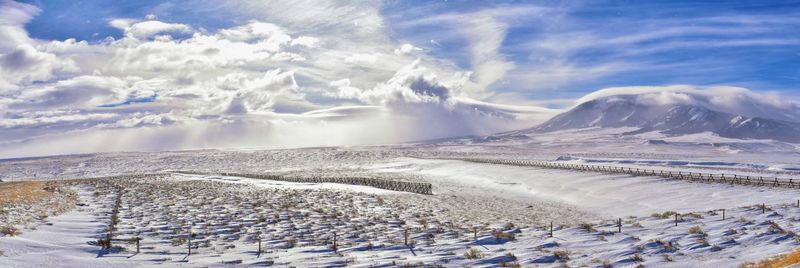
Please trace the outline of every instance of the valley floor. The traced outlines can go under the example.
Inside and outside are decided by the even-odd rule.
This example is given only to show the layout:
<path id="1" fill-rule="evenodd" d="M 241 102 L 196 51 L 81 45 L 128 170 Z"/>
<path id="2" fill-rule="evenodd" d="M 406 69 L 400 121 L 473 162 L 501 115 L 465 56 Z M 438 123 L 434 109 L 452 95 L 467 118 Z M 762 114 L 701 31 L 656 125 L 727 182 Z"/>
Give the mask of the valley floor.
<path id="1" fill-rule="evenodd" d="M 59 186 L 77 193 L 76 207 L 71 211 L 51 217 L 26 217 L 33 210 L 15 209 L 4 213 L 13 213 L 15 219 L 32 219 L 30 223 L 15 225 L 22 234 L 0 237 L 0 267 L 153 266 L 290 266 L 303 267 L 326 266 L 386 267 L 400 265 L 483 266 L 520 266 L 659 267 L 736 267 L 800 248 L 800 210 L 797 206 L 800 190 L 796 189 L 693 183 L 648 177 L 474 163 L 455 160 L 422 159 L 386 152 L 300 150 L 258 157 L 275 159 L 267 169 L 299 173 L 380 174 L 433 184 L 434 195 L 420 195 L 351 185 L 295 183 L 234 177 L 172 174 L 148 178 L 59 181 Z M 97 241 L 105 238 L 110 227 L 115 239 L 141 238 L 139 254 L 134 243 L 114 240 L 112 249 L 103 251 Z M 105 166 L 85 161 L 80 175 L 104 175 Z M 255 170 L 257 165 L 241 162 L 231 165 L 231 170 Z M 18 163 L 4 163 L 2 168 L 27 173 Z M 173 169 L 187 169 L 190 165 L 174 160 Z M 74 177 L 76 168 L 55 173 Z M 148 165 L 139 162 L 136 166 L 144 171 Z M 332 160 L 314 162 L 315 157 Z M 41 167 L 39 173 L 54 172 Z M 221 170 L 212 165 L 206 171 Z"/>

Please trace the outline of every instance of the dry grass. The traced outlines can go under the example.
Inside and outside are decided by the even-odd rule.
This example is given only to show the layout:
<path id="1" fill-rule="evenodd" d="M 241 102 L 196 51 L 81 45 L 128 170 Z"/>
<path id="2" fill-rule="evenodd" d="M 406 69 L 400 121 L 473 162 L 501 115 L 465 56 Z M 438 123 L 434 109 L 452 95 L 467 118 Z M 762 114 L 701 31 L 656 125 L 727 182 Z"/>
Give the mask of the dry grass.
<path id="1" fill-rule="evenodd" d="M 464 253 L 464 257 L 468 259 L 480 259 L 486 256 L 484 254 L 479 250 L 474 248 L 470 248 Z"/>
<path id="2" fill-rule="evenodd" d="M 581 225 L 580 223 L 580 228 L 590 233 L 594 232 L 598 232 L 597 231 L 593 226 L 591 223 L 582 223 Z"/>
<path id="3" fill-rule="evenodd" d="M 565 250 L 557 250 L 553 252 L 553 256 L 558 260 L 562 262 L 565 262 L 569 260 L 569 251 Z"/>
<path id="4" fill-rule="evenodd" d="M 55 183 L 54 182 L 32 181 L 26 181 L 24 182 L 9 182 L 0 184 L 0 207 L 6 207 L 14 204 L 35 202 L 52 195 Z"/>
<path id="5" fill-rule="evenodd" d="M 12 226 L 0 226 L 0 234 L 7 236 L 16 236 L 21 234 L 21 232 L 16 228 Z"/>
<path id="6" fill-rule="evenodd" d="M 73 208 L 78 199 L 77 194 L 73 191 L 60 187 L 59 182 L 49 181 L 27 181 L 23 182 L 14 182 L 0 183 L 0 226 L 0 234 L 7 236 L 12 236 L 21 234 L 20 230 L 12 226 L 23 225 L 30 230 L 35 230 L 37 224 L 43 222 L 50 216 L 57 215 Z"/>
<path id="7" fill-rule="evenodd" d="M 643 262 L 644 260 L 645 259 L 641 255 L 637 253 L 632 256 L 629 257 L 630 260 L 636 262 Z"/>
<path id="8" fill-rule="evenodd" d="M 742 265 L 741 267 L 752 268 L 780 268 L 789 266 L 795 264 L 800 264 L 800 250 L 795 250 L 787 254 L 763 260 L 756 264 L 752 263 L 747 263 Z"/>
<path id="9" fill-rule="evenodd" d="M 702 229 L 700 226 L 692 226 L 694 227 L 690 227 L 688 231 L 689 234 L 694 234 L 701 235 L 705 236 L 706 234 Z"/>
<path id="10" fill-rule="evenodd" d="M 505 233 L 501 231 L 497 231 L 493 233 L 493 234 L 496 240 L 506 239 L 507 240 L 512 241 L 516 240 L 515 234 L 513 233 Z"/>

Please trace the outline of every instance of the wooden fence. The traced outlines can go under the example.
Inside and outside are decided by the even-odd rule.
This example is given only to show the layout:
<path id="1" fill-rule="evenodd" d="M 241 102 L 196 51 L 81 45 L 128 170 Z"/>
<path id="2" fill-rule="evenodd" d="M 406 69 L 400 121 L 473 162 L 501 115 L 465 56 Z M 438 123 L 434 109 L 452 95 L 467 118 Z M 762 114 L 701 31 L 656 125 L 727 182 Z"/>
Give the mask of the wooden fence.
<path id="1" fill-rule="evenodd" d="M 74 178 L 62 179 L 67 181 L 78 182 L 90 180 L 119 179 L 133 179 L 152 178 L 168 176 L 173 173 L 196 175 L 211 175 L 232 176 L 259 179 L 282 181 L 300 183 L 331 183 L 355 185 L 367 186 L 377 188 L 394 191 L 400 191 L 421 194 L 432 195 L 432 185 L 429 183 L 401 181 L 381 178 L 348 176 L 316 176 L 306 177 L 281 174 L 262 174 L 244 173 L 222 172 L 213 173 L 209 172 L 187 171 L 167 171 L 171 173 L 155 173 L 133 174 L 118 175 L 84 178 Z"/>
<path id="2" fill-rule="evenodd" d="M 562 169 L 592 172 L 628 174 L 634 176 L 654 176 L 672 179 L 683 180 L 695 182 L 721 183 L 756 186 L 766 186 L 792 188 L 800 188 L 800 181 L 792 179 L 782 179 L 759 176 L 744 176 L 733 174 L 716 174 L 708 173 L 656 170 L 610 166 L 582 164 L 562 163 L 551 161 L 521 160 L 511 159 L 498 159 L 464 158 L 453 157 L 449 158 L 425 158 L 429 159 L 458 160 L 479 163 L 497 164 L 508 165 L 557 169 Z"/>
<path id="3" fill-rule="evenodd" d="M 174 171 L 174 173 L 196 175 L 210 175 L 231 176 L 258 179 L 281 181 L 300 183 L 331 183 L 355 185 L 366 186 L 394 191 L 400 191 L 421 194 L 432 195 L 432 185 L 429 183 L 400 181 L 387 179 L 367 177 L 346 176 L 342 177 L 338 176 L 312 176 L 308 177 L 279 174 L 263 174 L 241 173 L 234 173 L 228 172 L 214 173 L 190 171 Z"/>
<path id="4" fill-rule="evenodd" d="M 81 178 L 67 178 L 59 179 L 60 181 L 77 182 L 96 180 L 104 180 L 109 179 L 113 180 L 118 179 L 133 179 L 154 178 L 168 176 L 171 174 L 167 173 L 143 173 L 141 174 L 129 174 L 115 175 L 95 177 Z"/>

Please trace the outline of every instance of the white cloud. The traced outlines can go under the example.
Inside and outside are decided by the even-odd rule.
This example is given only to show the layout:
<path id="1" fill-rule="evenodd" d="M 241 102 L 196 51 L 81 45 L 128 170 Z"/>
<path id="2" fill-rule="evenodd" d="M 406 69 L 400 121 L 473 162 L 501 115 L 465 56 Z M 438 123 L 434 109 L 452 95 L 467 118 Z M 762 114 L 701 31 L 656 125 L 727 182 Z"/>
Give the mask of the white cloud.
<path id="1" fill-rule="evenodd" d="M 398 48 L 393 51 L 397 55 L 406 55 L 411 54 L 422 51 L 422 49 L 414 46 L 410 44 L 407 43 L 402 45 Z"/>
<path id="2" fill-rule="evenodd" d="M 464 28 L 467 37 L 470 41 L 470 48 L 472 55 L 472 64 L 478 84 L 483 87 L 487 87 L 505 76 L 507 72 L 515 67 L 513 63 L 507 60 L 499 52 L 500 47 L 505 37 L 508 26 L 487 14 L 481 14 L 471 18 L 468 23 L 471 26 Z"/>
<path id="3" fill-rule="evenodd" d="M 225 3 L 227 8 L 248 16 L 258 18 L 263 21 L 268 21 L 298 31 L 308 31 L 320 33 L 328 33 L 334 36 L 357 36 L 370 39 L 383 36 L 384 21 L 380 13 L 381 3 L 369 1 L 319 1 L 309 0 L 287 1 L 271 1 L 267 2 L 255 0 L 246 0 L 244 1 Z"/>
<path id="4" fill-rule="evenodd" d="M 448 85 L 439 82 L 435 75 L 429 73 L 425 68 L 420 66 L 420 59 L 398 70 L 387 82 L 380 83 L 370 90 L 362 90 L 352 86 L 349 79 L 336 80 L 329 84 L 337 91 L 329 95 L 339 98 L 344 98 L 357 99 L 364 103 L 375 105 L 380 105 L 389 106 L 397 104 L 416 103 L 444 103 L 451 99 L 451 90 Z"/>
<path id="5" fill-rule="evenodd" d="M 433 30 L 425 35 L 434 38 L 429 41 L 433 46 L 440 47 L 442 42 L 451 42 L 464 43 L 467 50 L 470 67 L 469 73 L 470 83 L 465 84 L 464 91 L 473 97 L 481 99 L 491 96 L 493 88 L 498 87 L 497 82 L 501 81 L 512 71 L 517 67 L 513 60 L 505 56 L 501 50 L 507 33 L 510 27 L 538 23 L 546 19 L 542 14 L 553 15 L 557 9 L 525 4 L 527 5 L 500 6 L 469 12 L 456 12 L 446 13 L 427 11 L 437 15 L 425 16 L 401 22 L 395 25 L 408 31 L 418 30 L 425 32 Z M 412 16 L 418 16 L 419 10 L 410 10 Z M 396 54 L 402 54 L 399 49 Z"/>
<path id="6" fill-rule="evenodd" d="M 247 76 L 240 74 L 230 74 L 217 81 L 219 88 L 231 90 L 235 91 L 225 109 L 226 114 L 262 113 L 272 111 L 274 106 L 277 102 L 281 101 L 280 97 L 298 98 L 302 98 L 302 94 L 298 91 L 299 87 L 296 82 L 293 72 L 283 72 L 279 69 L 275 69 L 267 72 L 260 76 Z"/>
<path id="7" fill-rule="evenodd" d="M 31 44 L 33 41 L 27 34 L 23 26 L 35 16 L 39 14 L 40 9 L 32 5 L 17 2 L 9 0 L 2 0 L 0 3 L 0 41 L 0 53 L 16 48 L 19 44 Z"/>
<path id="8" fill-rule="evenodd" d="M 336 90 L 333 92 L 327 92 L 326 95 L 332 97 L 342 99 L 359 99 L 364 92 L 361 89 L 351 86 L 351 80 L 346 78 L 344 79 L 338 80 L 330 82 L 330 86 Z"/>
<path id="9" fill-rule="evenodd" d="M 297 38 L 296 38 L 291 41 L 291 45 L 294 46 L 303 46 L 311 48 L 316 47 L 320 41 L 318 38 L 306 36 L 301 36 Z"/>
<path id="10" fill-rule="evenodd" d="M 138 39 L 145 39 L 150 38 L 158 34 L 188 34 L 192 32 L 192 28 L 189 25 L 176 23 L 169 23 L 153 20 L 141 21 L 130 19 L 114 19 L 109 22 L 110 26 L 123 30 L 126 36 Z"/>
<path id="11" fill-rule="evenodd" d="M 0 71 L 2 71 L 0 78 L 11 83 L 26 85 L 36 81 L 45 81 L 50 79 L 55 75 L 59 73 L 73 73 L 80 70 L 70 58 L 60 59 L 53 54 L 39 51 L 31 45 L 21 44 L 15 49 L 5 54 L 0 54 Z"/>
<path id="12" fill-rule="evenodd" d="M 291 41 L 291 37 L 280 27 L 274 24 L 255 21 L 251 21 L 244 25 L 238 26 L 228 29 L 221 30 L 218 35 L 223 39 L 241 42 L 249 42 L 258 41 L 266 45 L 268 50 L 275 52 L 283 45 Z"/>
<path id="13" fill-rule="evenodd" d="M 361 99 L 368 103 L 378 104 L 411 103 L 429 102 L 438 103 L 448 101 L 451 95 L 451 89 L 446 85 L 439 82 L 435 75 L 427 74 L 425 68 L 420 66 L 420 59 L 401 69 L 390 79 L 386 82 L 378 85 L 372 90 L 365 92 Z"/>
<path id="14" fill-rule="evenodd" d="M 74 113 L 72 114 L 46 115 L 39 115 L 33 114 L 29 117 L 0 119 L 0 128 L 7 128 L 26 127 L 30 126 L 37 127 L 58 124 L 104 120 L 120 117 L 119 115 L 111 113 L 81 114 Z"/>
<path id="15" fill-rule="evenodd" d="M 105 104 L 120 102 L 125 100 L 129 86 L 129 82 L 115 77 L 81 76 L 59 81 L 53 84 L 48 84 L 29 87 L 15 96 L 15 101 L 11 102 L 8 107 L 14 110 L 38 110 L 61 109 L 81 109 L 94 107 Z"/>
<path id="16" fill-rule="evenodd" d="M 378 56 L 375 54 L 357 53 L 355 53 L 350 56 L 345 58 L 344 61 L 348 63 L 352 63 L 356 64 L 367 65 L 375 64 L 378 60 Z"/>
<path id="17" fill-rule="evenodd" d="M 267 4 L 253 1 L 244 4 L 251 7 L 270 6 L 263 10 L 286 9 L 242 24 L 213 31 L 198 29 L 186 24 L 161 22 L 154 16 L 147 16 L 145 20 L 120 18 L 109 21 L 110 25 L 123 31 L 123 38 L 93 43 L 71 39 L 60 41 L 35 40 L 28 37 L 23 26 L 39 11 L 29 5 L 5 4 L 0 17 L 0 36 L 15 37 L 0 40 L 0 145 L 4 156 L 120 150 L 151 150 L 241 146 L 299 146 L 385 143 L 470 134 L 484 134 L 532 125 L 528 110 L 488 104 L 470 99 L 477 87 L 471 72 L 462 70 L 451 63 L 431 57 L 412 44 L 399 44 L 385 34 L 379 6 L 363 3 L 354 7 L 337 3 L 300 2 Z"/>

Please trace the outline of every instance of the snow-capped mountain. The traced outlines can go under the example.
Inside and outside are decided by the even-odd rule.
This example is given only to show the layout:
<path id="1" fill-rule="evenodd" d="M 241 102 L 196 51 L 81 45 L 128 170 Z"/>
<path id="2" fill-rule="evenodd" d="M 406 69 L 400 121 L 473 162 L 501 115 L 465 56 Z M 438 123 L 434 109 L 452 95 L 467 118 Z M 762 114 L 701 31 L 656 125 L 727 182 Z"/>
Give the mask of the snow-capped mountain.
<path id="1" fill-rule="evenodd" d="M 634 127 L 638 129 L 623 134 L 636 134 L 655 131 L 670 135 L 679 135 L 710 132 L 722 137 L 742 139 L 768 139 L 796 143 L 800 143 L 800 122 L 785 120 L 792 117 L 796 110 L 781 111 L 775 107 L 767 105 L 758 105 L 756 101 L 746 101 L 757 111 L 774 111 L 775 117 L 771 118 L 732 113 L 733 110 L 723 106 L 717 107 L 707 100 L 710 96 L 688 93 L 677 93 L 680 98 L 664 100 L 663 94 L 677 94 L 673 92 L 666 93 L 659 93 L 603 96 L 586 101 L 532 129 L 533 132 L 549 132 L 570 129 L 597 127 L 603 128 Z"/>

